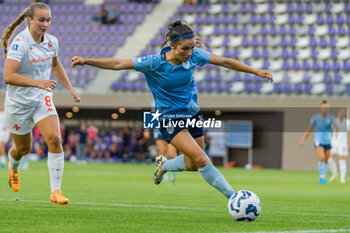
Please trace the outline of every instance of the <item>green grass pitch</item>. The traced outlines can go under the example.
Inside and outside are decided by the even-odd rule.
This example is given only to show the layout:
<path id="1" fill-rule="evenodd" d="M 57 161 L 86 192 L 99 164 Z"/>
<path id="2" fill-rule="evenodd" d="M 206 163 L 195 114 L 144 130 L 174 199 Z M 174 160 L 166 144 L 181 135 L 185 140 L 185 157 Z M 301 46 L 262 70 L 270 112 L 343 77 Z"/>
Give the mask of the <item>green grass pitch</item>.
<path id="1" fill-rule="evenodd" d="M 285 171 L 265 169 L 249 171 L 237 168 L 233 169 L 218 168 L 235 190 L 246 189 L 253 191 L 259 196 L 262 204 L 262 212 L 255 222 L 235 222 L 229 215 L 227 209 L 227 199 L 220 193 L 205 182 L 198 173 L 184 172 L 178 173 L 178 180 L 174 183 L 169 182 L 154 186 L 152 179 L 154 165 L 132 164 L 89 164 L 85 166 L 80 166 L 70 163 L 66 163 L 64 172 L 62 190 L 71 202 L 67 207 L 49 203 L 50 192 L 48 171 L 45 161 L 30 163 L 30 169 L 21 171 L 21 190 L 17 193 L 12 192 L 7 183 L 7 169 L 0 169 L 0 232 L 146 232 L 277 232 L 281 231 L 296 232 L 350 232 L 350 182 L 341 185 L 338 180 L 326 185 L 318 185 L 318 172 Z M 21 201 L 14 201 L 17 197 Z"/>

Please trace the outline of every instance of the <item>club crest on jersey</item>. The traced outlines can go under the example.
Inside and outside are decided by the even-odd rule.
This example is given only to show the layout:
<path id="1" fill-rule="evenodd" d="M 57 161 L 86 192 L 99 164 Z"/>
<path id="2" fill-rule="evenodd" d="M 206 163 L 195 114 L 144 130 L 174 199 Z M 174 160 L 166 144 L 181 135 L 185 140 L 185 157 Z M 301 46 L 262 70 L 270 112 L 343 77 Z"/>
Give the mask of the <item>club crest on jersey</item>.
<path id="1" fill-rule="evenodd" d="M 52 46 L 49 42 L 47 46 L 49 48 L 49 50 Z"/>
<path id="2" fill-rule="evenodd" d="M 146 56 L 142 56 L 144 57 L 140 57 L 136 60 L 139 62 L 143 62 L 147 60 L 149 58 Z"/>
<path id="3" fill-rule="evenodd" d="M 190 67 L 190 62 L 188 61 L 183 63 L 183 67 L 186 69 L 189 69 Z"/>
<path id="4" fill-rule="evenodd" d="M 12 49 L 12 50 L 17 51 L 18 49 L 18 44 L 13 44 Z"/>

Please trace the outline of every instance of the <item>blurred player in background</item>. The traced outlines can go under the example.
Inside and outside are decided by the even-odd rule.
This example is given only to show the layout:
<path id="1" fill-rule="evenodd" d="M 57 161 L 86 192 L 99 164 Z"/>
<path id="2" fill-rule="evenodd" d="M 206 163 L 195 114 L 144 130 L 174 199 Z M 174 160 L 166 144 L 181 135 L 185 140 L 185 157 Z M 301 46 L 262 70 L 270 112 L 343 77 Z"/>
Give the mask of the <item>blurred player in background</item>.
<path id="1" fill-rule="evenodd" d="M 332 137 L 332 146 L 328 162 L 331 173 L 332 171 L 332 176 L 330 179 L 331 182 L 338 176 L 336 163 L 334 159 L 337 154 L 339 157 L 340 183 L 345 183 L 346 169 L 347 171 L 346 164 L 346 158 L 348 155 L 350 135 L 350 120 L 346 117 L 346 113 L 345 109 L 341 109 L 338 113 L 338 117 L 334 120 L 339 129 L 339 133 L 333 132 Z"/>
<path id="2" fill-rule="evenodd" d="M 14 145 L 9 151 L 9 183 L 13 191 L 17 192 L 20 190 L 19 167 L 22 157 L 31 151 L 32 141 L 32 130 L 35 124 L 43 136 L 49 148 L 48 157 L 48 164 L 51 186 L 51 194 L 50 199 L 52 203 L 64 204 L 68 204 L 69 200 L 62 195 L 61 188 L 61 182 L 64 165 L 64 155 L 61 142 L 59 119 L 52 98 L 52 91 L 56 86 L 56 82 L 50 79 L 51 70 L 55 76 L 68 90 L 73 96 L 76 102 L 80 102 L 80 96 L 72 86 L 58 57 L 58 50 L 59 46 L 56 37 L 46 33 L 51 23 L 51 11 L 49 7 L 43 3 L 33 3 L 20 14 L 17 19 L 8 26 L 4 31 L 2 37 L 2 46 L 6 60 L 4 70 L 4 80 L 7 85 L 5 104 L 5 112 L 14 141 Z M 15 37 L 10 47 L 8 47 L 9 40 L 15 30 L 26 18 L 28 26 Z"/>
<path id="3" fill-rule="evenodd" d="M 2 103 L 0 103 L 0 168 L 4 168 L 6 165 L 6 157 L 5 146 L 8 141 L 9 141 L 10 135 L 8 124 L 5 116 L 4 109 L 4 104 Z"/>
<path id="4" fill-rule="evenodd" d="M 334 116 L 328 113 L 329 106 L 326 100 L 323 100 L 321 104 L 321 112 L 314 115 L 312 117 L 310 120 L 310 124 L 302 138 L 299 144 L 300 148 L 303 146 L 305 141 L 309 135 L 312 129 L 315 128 L 315 133 L 314 144 L 318 158 L 319 162 L 318 163 L 319 174 L 320 174 L 319 184 L 328 184 L 326 178 L 328 169 L 328 165 L 327 163 L 330 156 L 331 142 L 331 130 L 333 125 L 338 130 L 337 126 L 335 124 Z"/>
<path id="5" fill-rule="evenodd" d="M 195 33 L 190 25 L 181 20 L 168 23 L 168 31 L 164 36 L 164 41 L 163 46 L 170 45 L 163 48 L 159 53 L 143 57 L 127 60 L 122 60 L 113 58 L 91 59 L 76 56 L 72 58 L 71 64 L 73 67 L 77 65 L 89 65 L 105 69 L 117 70 L 134 69 L 145 74 L 148 85 L 152 92 L 154 97 L 156 108 L 161 114 L 165 118 L 176 121 L 180 120 L 185 121 L 189 119 L 197 121 L 203 121 L 203 116 L 199 109 L 197 98 L 197 90 L 193 75 L 196 65 L 202 66 L 209 63 L 238 71 L 250 73 L 273 81 L 272 76 L 268 70 L 257 70 L 252 68 L 245 64 L 230 58 L 220 57 L 196 46 L 197 42 Z M 155 184 L 159 184 L 162 180 L 164 174 L 168 171 L 199 171 L 204 179 L 228 198 L 235 193 L 224 177 L 213 165 L 204 151 L 204 135 L 202 127 L 197 127 L 185 128 L 177 126 L 170 129 L 165 127 L 161 126 L 160 131 L 163 137 L 176 148 L 185 154 L 172 159 L 168 160 L 163 156 L 158 156 L 156 159 L 157 168 L 154 174 L 154 180 Z M 177 118 L 180 114 L 183 118 Z"/>

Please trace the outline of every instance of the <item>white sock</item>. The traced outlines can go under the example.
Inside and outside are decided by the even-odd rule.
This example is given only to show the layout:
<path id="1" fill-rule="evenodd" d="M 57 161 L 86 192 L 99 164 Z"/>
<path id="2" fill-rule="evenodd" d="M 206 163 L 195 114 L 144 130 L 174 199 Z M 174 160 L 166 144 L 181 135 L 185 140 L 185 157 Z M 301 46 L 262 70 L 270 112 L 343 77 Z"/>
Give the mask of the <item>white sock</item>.
<path id="1" fill-rule="evenodd" d="M 48 154 L 48 158 L 47 160 L 50 177 L 51 189 L 51 193 L 58 189 L 61 189 L 61 183 L 64 165 L 64 153 L 53 153 L 49 152 Z"/>
<path id="2" fill-rule="evenodd" d="M 332 173 L 332 175 L 336 175 L 337 173 L 337 169 L 336 164 L 334 158 L 329 158 L 328 161 L 329 166 L 330 170 Z"/>
<path id="3" fill-rule="evenodd" d="M 14 172 L 18 172 L 19 168 L 19 166 L 21 163 L 21 158 L 20 160 L 16 160 L 11 156 L 10 151 L 10 149 L 8 153 L 8 157 L 10 164 L 10 169 Z"/>
<path id="4" fill-rule="evenodd" d="M 0 155 L 0 163 L 2 164 L 6 164 L 6 156 L 4 155 Z"/>
<path id="5" fill-rule="evenodd" d="M 340 175 L 340 179 L 343 180 L 345 179 L 347 167 L 346 162 L 345 160 L 339 160 Z"/>

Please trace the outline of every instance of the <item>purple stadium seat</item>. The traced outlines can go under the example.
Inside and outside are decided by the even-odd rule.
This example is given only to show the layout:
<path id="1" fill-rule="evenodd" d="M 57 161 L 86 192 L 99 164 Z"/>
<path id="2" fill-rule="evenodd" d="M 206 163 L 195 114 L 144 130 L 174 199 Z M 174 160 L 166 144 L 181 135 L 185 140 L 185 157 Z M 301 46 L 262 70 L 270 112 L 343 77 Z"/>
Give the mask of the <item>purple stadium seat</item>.
<path id="1" fill-rule="evenodd" d="M 302 66 L 302 70 L 310 70 L 311 67 L 308 61 L 304 60 Z"/>
<path id="2" fill-rule="evenodd" d="M 333 84 L 327 84 L 326 86 L 325 93 L 330 94 L 333 92 L 333 88 L 334 88 Z"/>
<path id="3" fill-rule="evenodd" d="M 306 83 L 304 87 L 304 92 L 307 93 L 311 93 L 312 88 L 312 84 L 308 83 Z"/>
<path id="4" fill-rule="evenodd" d="M 286 93 L 291 93 L 293 91 L 293 87 L 292 84 L 289 83 L 285 83 L 283 87 L 283 92 Z"/>
<path id="5" fill-rule="evenodd" d="M 282 93 L 283 92 L 283 88 L 281 83 L 275 83 L 274 86 L 274 92 L 278 93 Z"/>
<path id="6" fill-rule="evenodd" d="M 328 61 L 324 61 L 323 63 L 322 70 L 326 71 L 330 71 L 332 67 L 330 63 Z"/>
<path id="7" fill-rule="evenodd" d="M 328 83 L 332 83 L 333 81 L 332 76 L 329 74 L 325 74 L 323 82 Z"/>
<path id="8" fill-rule="evenodd" d="M 241 74 L 238 72 L 236 72 L 233 78 L 233 81 L 237 82 L 238 81 L 243 81 L 241 77 Z"/>
<path id="9" fill-rule="evenodd" d="M 255 58 L 256 59 L 260 57 L 260 53 L 258 49 L 254 49 L 252 53 L 252 58 Z"/>
<path id="10" fill-rule="evenodd" d="M 314 26 L 309 26 L 308 33 L 310 35 L 314 35 L 315 30 L 316 30 Z"/>
<path id="11" fill-rule="evenodd" d="M 294 92 L 297 93 L 302 93 L 303 91 L 303 84 L 299 83 L 298 83 L 294 85 Z"/>
<path id="12" fill-rule="evenodd" d="M 312 68 L 314 71 L 318 71 L 321 70 L 321 66 L 315 59 L 313 62 Z"/>
<path id="13" fill-rule="evenodd" d="M 334 83 L 340 83 L 342 80 L 342 76 L 341 75 L 336 73 L 334 79 Z"/>
<path id="14" fill-rule="evenodd" d="M 350 94 L 350 84 L 346 85 L 345 93 L 346 92 L 348 94 Z"/>
<path id="15" fill-rule="evenodd" d="M 347 30 L 342 26 L 338 26 L 338 30 L 337 34 L 341 36 L 346 34 L 347 32 Z"/>
<path id="16" fill-rule="evenodd" d="M 244 87 L 244 91 L 247 92 L 252 92 L 254 89 L 254 87 L 252 83 L 250 82 L 245 82 Z"/>

